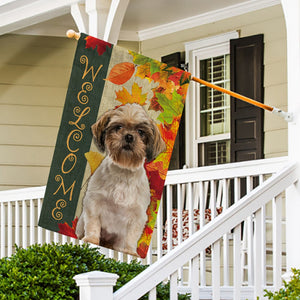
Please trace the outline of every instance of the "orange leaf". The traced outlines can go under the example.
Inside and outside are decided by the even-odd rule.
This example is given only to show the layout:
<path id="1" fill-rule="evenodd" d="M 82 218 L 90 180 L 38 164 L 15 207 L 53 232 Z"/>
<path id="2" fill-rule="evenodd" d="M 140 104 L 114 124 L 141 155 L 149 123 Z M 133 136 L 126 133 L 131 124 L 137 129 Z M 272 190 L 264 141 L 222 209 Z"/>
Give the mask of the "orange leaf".
<path id="1" fill-rule="evenodd" d="M 135 66 L 133 63 L 127 62 L 124 62 L 114 65 L 109 74 L 108 78 L 106 79 L 115 84 L 121 85 L 128 81 L 132 76 L 135 70 Z"/>
<path id="2" fill-rule="evenodd" d="M 142 87 L 139 87 L 137 83 L 133 83 L 132 88 L 132 93 L 131 95 L 125 87 L 120 91 L 116 91 L 116 100 L 121 102 L 122 104 L 131 103 L 137 103 L 141 105 L 145 105 L 145 102 L 147 98 L 147 94 L 142 94 Z"/>

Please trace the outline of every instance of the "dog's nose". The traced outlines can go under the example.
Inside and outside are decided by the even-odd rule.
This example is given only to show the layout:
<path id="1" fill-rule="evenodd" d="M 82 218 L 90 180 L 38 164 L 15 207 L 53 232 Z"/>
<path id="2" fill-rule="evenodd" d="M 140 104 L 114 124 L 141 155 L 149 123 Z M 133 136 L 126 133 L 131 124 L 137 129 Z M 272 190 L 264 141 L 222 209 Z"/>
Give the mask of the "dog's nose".
<path id="1" fill-rule="evenodd" d="M 133 135 L 129 134 L 126 134 L 125 137 L 125 141 L 128 143 L 132 143 L 133 141 Z"/>

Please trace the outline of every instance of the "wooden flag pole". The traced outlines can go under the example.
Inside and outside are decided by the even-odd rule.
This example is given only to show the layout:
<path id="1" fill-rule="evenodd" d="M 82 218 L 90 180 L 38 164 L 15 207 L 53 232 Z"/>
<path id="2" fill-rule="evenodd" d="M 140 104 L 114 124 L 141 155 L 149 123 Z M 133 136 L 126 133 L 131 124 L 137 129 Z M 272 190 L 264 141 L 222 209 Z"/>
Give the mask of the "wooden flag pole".
<path id="1" fill-rule="evenodd" d="M 194 77 L 192 77 L 191 80 L 204 85 L 208 87 L 212 88 L 221 92 L 229 95 L 233 97 L 251 104 L 273 113 L 280 116 L 286 120 L 286 121 L 291 122 L 293 118 L 292 113 L 285 112 L 275 107 L 270 106 L 257 101 L 242 95 L 213 84 L 202 79 Z M 77 41 L 80 37 L 80 33 L 76 32 L 72 29 L 68 30 L 66 34 L 68 38 L 75 38 Z"/>

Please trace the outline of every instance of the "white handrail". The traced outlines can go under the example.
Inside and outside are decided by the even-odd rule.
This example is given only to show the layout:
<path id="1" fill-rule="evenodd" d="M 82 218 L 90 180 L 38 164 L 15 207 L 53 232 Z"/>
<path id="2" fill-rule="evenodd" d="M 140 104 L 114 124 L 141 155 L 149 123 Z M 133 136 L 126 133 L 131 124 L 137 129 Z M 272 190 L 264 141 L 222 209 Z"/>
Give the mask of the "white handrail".
<path id="1" fill-rule="evenodd" d="M 39 186 L 41 187 L 37 187 L 18 189 L 1 191 L 0 194 L 0 202 L 5 201 L 5 202 L 23 200 L 34 199 L 43 198 L 45 193 L 46 186 Z"/>
<path id="2" fill-rule="evenodd" d="M 257 176 L 263 173 L 264 174 L 277 172 L 279 170 L 288 162 L 288 158 L 285 156 L 283 157 L 263 159 L 232 163 L 194 168 L 190 168 L 175 170 L 168 171 L 165 183 L 165 185 L 174 184 L 186 183 L 188 182 L 217 180 L 225 178 L 231 178 L 253 176 Z"/>
<path id="3" fill-rule="evenodd" d="M 278 195 L 297 180 L 297 164 L 290 164 L 281 170 L 263 183 L 225 211 L 181 244 L 152 265 L 120 289 L 114 295 L 114 299 L 130 300 L 139 298 L 152 289 L 166 278 L 172 274 L 184 264 L 196 256 L 207 247 L 216 241 L 226 233 L 239 224 L 249 216 L 257 211 L 271 199 Z"/>

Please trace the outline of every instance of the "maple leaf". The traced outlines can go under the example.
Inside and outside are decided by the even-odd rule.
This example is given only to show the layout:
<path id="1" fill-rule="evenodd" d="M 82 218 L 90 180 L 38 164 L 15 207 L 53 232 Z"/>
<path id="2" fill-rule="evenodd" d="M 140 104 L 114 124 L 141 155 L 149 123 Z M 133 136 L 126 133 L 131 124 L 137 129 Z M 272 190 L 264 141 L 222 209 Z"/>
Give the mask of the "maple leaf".
<path id="1" fill-rule="evenodd" d="M 58 233 L 66 235 L 77 239 L 78 238 L 75 232 L 76 226 L 77 226 L 78 218 L 77 216 L 72 222 L 72 227 L 70 227 L 70 226 L 67 222 L 58 224 L 59 228 L 59 229 Z"/>
<path id="2" fill-rule="evenodd" d="M 149 80 L 147 81 L 151 81 L 150 76 L 151 76 L 150 69 L 150 63 L 146 63 L 146 64 L 141 65 L 137 67 L 137 71 L 135 75 L 136 77 L 140 77 L 141 79 L 145 79 L 145 78 Z"/>
<path id="3" fill-rule="evenodd" d="M 142 94 L 142 87 L 139 87 L 137 83 L 135 81 L 132 86 L 132 93 L 131 95 L 125 87 L 120 91 L 116 91 L 116 100 L 122 103 L 122 104 L 131 103 L 137 103 L 141 105 L 145 105 L 146 103 L 145 104 L 147 97 L 147 92 L 146 94 Z"/>
<path id="4" fill-rule="evenodd" d="M 181 80 L 182 74 L 185 72 L 182 70 L 178 69 L 178 71 L 171 75 L 170 75 L 168 79 L 174 82 L 176 84 L 174 85 L 179 85 L 180 83 L 180 78 Z"/>
<path id="5" fill-rule="evenodd" d="M 157 119 L 164 123 L 171 124 L 173 120 L 173 118 L 181 115 L 183 110 L 184 104 L 182 100 L 182 96 L 180 95 L 175 91 L 174 91 L 172 95 L 172 100 L 169 100 L 164 94 L 156 93 L 157 100 L 163 109 L 163 112 L 159 115 Z"/>
<path id="6" fill-rule="evenodd" d="M 187 72 L 183 72 L 181 77 L 180 80 L 180 85 L 188 84 L 190 82 L 191 78 L 191 73 Z"/>
<path id="7" fill-rule="evenodd" d="M 97 48 L 98 55 L 100 56 L 106 51 L 106 47 L 112 48 L 112 44 L 106 42 L 91 36 L 88 36 L 85 38 L 86 42 L 86 47 L 87 49 L 92 48 L 93 50 Z"/>
<path id="8" fill-rule="evenodd" d="M 108 77 L 106 79 L 115 84 L 119 85 L 123 84 L 129 80 L 132 76 L 135 70 L 135 66 L 133 63 L 127 62 L 123 62 L 113 66 L 110 72 Z"/>
<path id="9" fill-rule="evenodd" d="M 163 111 L 162 107 L 160 105 L 157 101 L 157 97 L 155 95 L 154 93 L 154 95 L 150 100 L 150 104 L 148 108 L 150 110 L 159 111 Z"/>

